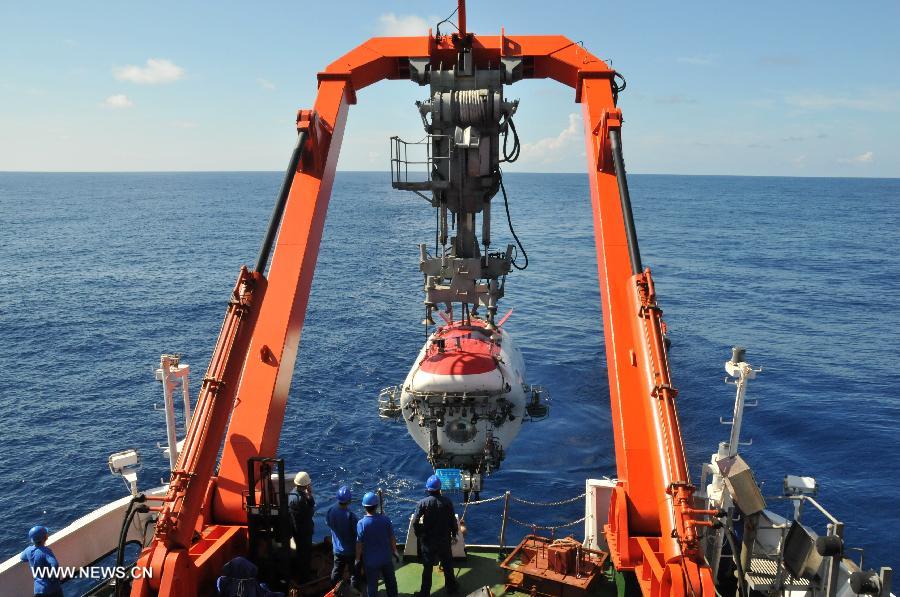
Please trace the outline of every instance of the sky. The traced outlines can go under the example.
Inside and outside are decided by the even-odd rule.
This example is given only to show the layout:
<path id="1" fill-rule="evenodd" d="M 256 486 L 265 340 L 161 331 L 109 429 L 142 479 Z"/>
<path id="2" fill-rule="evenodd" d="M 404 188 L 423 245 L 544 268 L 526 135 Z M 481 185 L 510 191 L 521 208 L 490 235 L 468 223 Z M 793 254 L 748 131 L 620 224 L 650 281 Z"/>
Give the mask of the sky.
<path id="1" fill-rule="evenodd" d="M 110 171 L 283 170 L 293 147 L 295 110 L 313 106 L 317 71 L 371 36 L 421 35 L 456 7 L 454 0 L 293 2 L 34 2 L 0 0 L 0 171 Z M 897 0 L 837 1 L 723 2 L 492 1 L 469 0 L 468 21 L 471 32 L 497 35 L 502 25 L 508 34 L 563 34 L 583 44 L 625 76 L 629 86 L 619 99 L 624 116 L 623 141 L 629 173 L 900 177 L 900 4 Z M 580 113 L 573 91 L 549 80 L 518 82 L 505 93 L 522 101 L 515 121 L 523 143 L 522 157 L 510 170 L 548 172 L 584 172 L 585 164 Z M 361 90 L 351 111 L 339 163 L 340 170 L 388 170 L 390 135 L 416 140 L 424 134 L 414 102 L 427 96 L 426 90 L 410 82 L 388 81 Z"/>

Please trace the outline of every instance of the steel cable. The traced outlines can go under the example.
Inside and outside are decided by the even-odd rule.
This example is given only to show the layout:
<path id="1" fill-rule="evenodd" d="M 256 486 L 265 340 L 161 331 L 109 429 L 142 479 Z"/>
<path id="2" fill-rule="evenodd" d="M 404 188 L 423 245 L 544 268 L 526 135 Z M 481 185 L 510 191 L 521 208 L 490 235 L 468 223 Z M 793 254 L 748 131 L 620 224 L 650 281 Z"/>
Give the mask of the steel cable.
<path id="1" fill-rule="evenodd" d="M 512 522 L 526 528 L 538 529 L 554 531 L 554 530 L 574 526 L 585 521 L 586 517 L 566 523 L 558 525 L 548 526 L 523 522 L 511 516 L 507 516 L 507 519 Z"/>
<path id="2" fill-rule="evenodd" d="M 550 507 L 573 503 L 585 497 L 587 493 L 583 493 L 579 495 L 568 499 L 552 502 L 535 502 L 515 497 L 511 495 L 510 497 L 512 501 L 532 506 L 545 507 Z"/>

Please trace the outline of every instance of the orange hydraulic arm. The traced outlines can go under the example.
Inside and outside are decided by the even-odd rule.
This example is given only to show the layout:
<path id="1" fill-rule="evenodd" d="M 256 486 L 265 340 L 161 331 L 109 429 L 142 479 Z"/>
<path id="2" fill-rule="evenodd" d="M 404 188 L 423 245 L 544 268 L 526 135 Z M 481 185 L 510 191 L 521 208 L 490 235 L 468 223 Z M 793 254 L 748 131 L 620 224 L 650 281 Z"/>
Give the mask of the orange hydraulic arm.
<path id="1" fill-rule="evenodd" d="M 248 487 L 246 463 L 251 456 L 275 456 L 347 114 L 359 90 L 382 79 L 409 79 L 410 59 L 427 58 L 433 68 L 455 64 L 460 44 L 471 47 L 476 68 L 497 67 L 503 57 L 522 57 L 523 78 L 550 78 L 575 88 L 575 98 L 583 108 L 599 270 L 619 482 L 611 506 L 607 536 L 617 568 L 635 571 L 646 595 L 713 595 L 712 580 L 698 548 L 695 528 L 709 522 L 692 518 L 690 486 L 674 401 L 658 306 L 649 270 L 641 270 L 621 156 L 621 112 L 615 107 L 612 69 L 577 44 L 561 36 L 475 36 L 463 31 L 451 37 L 373 38 L 319 72 L 319 92 L 313 110 L 298 113 L 298 143 L 270 229 L 278 234 L 267 276 L 268 241 L 254 272 L 242 270 L 178 461 L 162 506 L 153 543 L 143 552 L 139 565 L 152 567 L 152 575 L 135 581 L 132 595 L 192 595 L 208 593 L 224 562 L 246 550 L 247 534 L 244 500 Z M 222 449 L 217 476 L 214 461 Z"/>

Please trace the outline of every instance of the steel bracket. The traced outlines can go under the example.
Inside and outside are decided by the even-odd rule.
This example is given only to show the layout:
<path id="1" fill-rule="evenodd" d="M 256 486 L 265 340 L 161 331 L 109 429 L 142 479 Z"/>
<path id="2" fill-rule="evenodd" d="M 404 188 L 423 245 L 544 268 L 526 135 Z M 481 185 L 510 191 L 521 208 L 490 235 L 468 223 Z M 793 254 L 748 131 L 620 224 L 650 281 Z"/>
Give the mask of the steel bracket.
<path id="1" fill-rule="evenodd" d="M 598 170 L 605 172 L 610 172 L 613 168 L 613 162 L 609 141 L 608 143 L 610 129 L 620 129 L 623 121 L 621 109 L 617 108 L 607 109 L 602 110 L 601 119 L 597 126 L 593 129 L 592 133 L 595 137 L 594 141 L 597 148 L 597 154 L 598 158 L 597 165 Z"/>
<path id="2" fill-rule="evenodd" d="M 654 386 L 653 390 L 651 395 L 661 399 L 665 397 L 662 394 L 663 391 L 668 391 L 671 397 L 674 398 L 678 396 L 678 390 L 674 387 L 668 384 L 663 384 Z"/>

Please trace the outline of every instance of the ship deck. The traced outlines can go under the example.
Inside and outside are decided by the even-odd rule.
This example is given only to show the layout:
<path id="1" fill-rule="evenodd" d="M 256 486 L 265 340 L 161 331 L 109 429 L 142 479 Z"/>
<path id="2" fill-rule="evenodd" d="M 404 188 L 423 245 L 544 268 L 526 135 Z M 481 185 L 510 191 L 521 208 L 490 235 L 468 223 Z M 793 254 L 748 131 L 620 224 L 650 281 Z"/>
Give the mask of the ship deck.
<path id="1" fill-rule="evenodd" d="M 467 559 L 454 561 L 456 575 L 460 588 L 457 596 L 465 596 L 475 593 L 485 586 L 489 587 L 495 596 L 525 594 L 508 588 L 505 583 L 508 572 L 499 567 L 498 546 L 467 546 Z M 420 588 L 422 567 L 417 561 L 404 559 L 397 567 L 395 572 L 398 584 L 398 588 L 400 596 L 410 596 L 415 594 Z M 626 577 L 617 574 L 612 578 L 605 577 L 598 580 L 587 595 L 602 597 L 621 597 L 627 594 L 634 594 Z M 432 577 L 432 595 L 443 597 L 450 594 L 445 590 L 443 574 L 436 565 Z M 379 585 L 379 594 L 384 594 L 384 585 L 382 581 Z M 566 595 L 575 595 L 580 593 L 566 591 Z"/>

